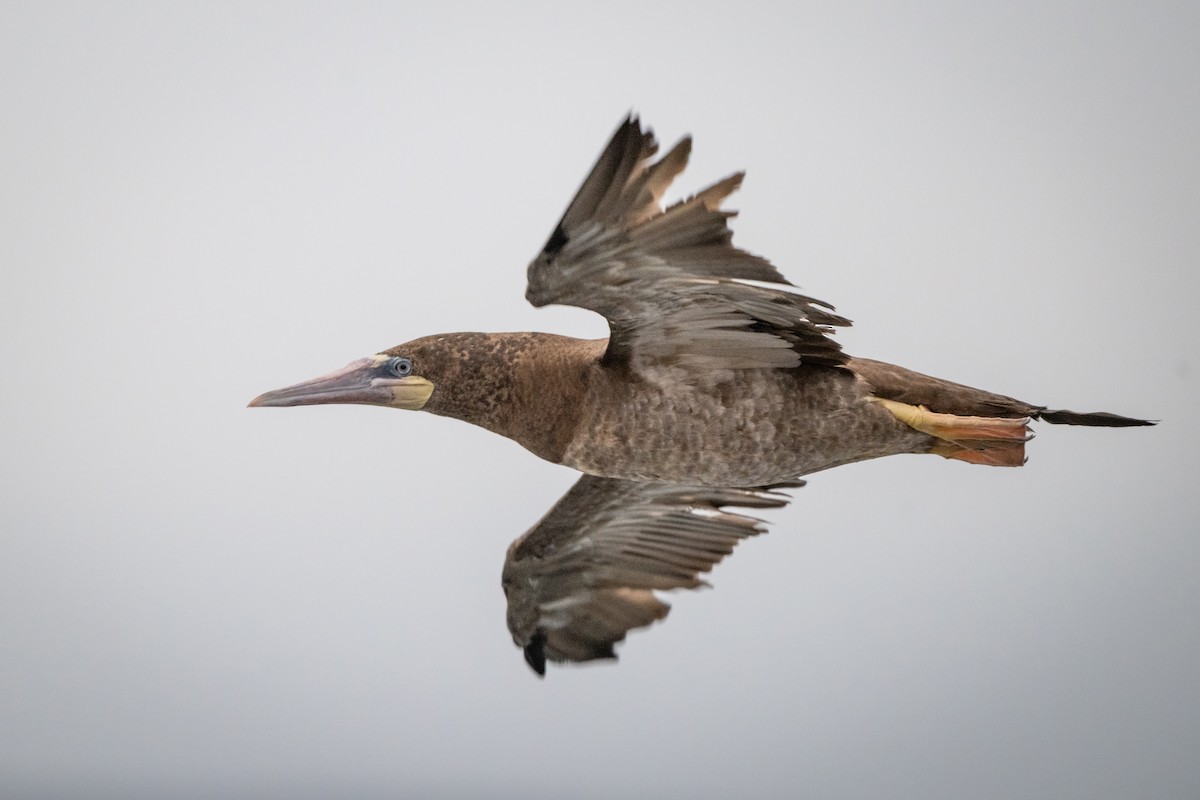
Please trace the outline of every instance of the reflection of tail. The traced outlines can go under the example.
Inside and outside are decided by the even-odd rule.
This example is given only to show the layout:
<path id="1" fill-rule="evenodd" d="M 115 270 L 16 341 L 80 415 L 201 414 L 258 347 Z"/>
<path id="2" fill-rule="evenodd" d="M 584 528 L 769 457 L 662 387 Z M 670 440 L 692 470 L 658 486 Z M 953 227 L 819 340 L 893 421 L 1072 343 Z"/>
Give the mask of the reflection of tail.
<path id="1" fill-rule="evenodd" d="M 1019 466 L 1025 462 L 1024 445 L 1030 438 L 1028 424 L 1031 419 L 1040 419 L 1050 423 L 1089 426 L 1122 427 L 1151 425 L 1155 422 L 1104 412 L 1082 413 L 1036 406 L 1005 396 L 954 383 L 881 362 L 854 358 L 847 366 L 860 378 L 871 386 L 873 398 L 906 424 L 936 438 L 932 453 L 972 463 L 1000 466 Z"/>

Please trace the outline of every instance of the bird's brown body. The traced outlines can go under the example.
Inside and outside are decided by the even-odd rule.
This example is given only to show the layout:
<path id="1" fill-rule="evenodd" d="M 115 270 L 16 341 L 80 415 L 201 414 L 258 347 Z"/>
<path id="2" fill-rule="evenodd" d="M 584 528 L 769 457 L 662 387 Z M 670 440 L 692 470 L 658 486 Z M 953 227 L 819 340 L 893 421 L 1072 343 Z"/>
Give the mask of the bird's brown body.
<path id="1" fill-rule="evenodd" d="M 875 457 L 928 450 L 930 437 L 907 426 L 869 399 L 869 389 L 847 368 L 820 366 L 756 372 L 725 370 L 707 374 L 701 382 L 690 382 L 684 371 L 669 367 L 644 373 L 638 381 L 615 380 L 601 369 L 589 387 L 588 409 L 562 462 L 586 473 L 637 480 L 717 486 L 762 486 L 789 480 L 836 466 Z"/>
<path id="2" fill-rule="evenodd" d="M 634 480 L 718 486 L 761 486 L 788 480 L 842 464 L 899 453 L 928 452 L 933 438 L 903 423 L 871 399 L 873 390 L 849 367 L 803 366 L 789 369 L 696 371 L 666 366 L 634 374 L 602 363 L 608 340 L 582 340 L 542 333 L 458 333 L 429 337 L 401 346 L 419 372 L 443 388 L 432 395 L 424 410 L 475 424 L 514 440 L 540 457 L 593 475 Z"/>

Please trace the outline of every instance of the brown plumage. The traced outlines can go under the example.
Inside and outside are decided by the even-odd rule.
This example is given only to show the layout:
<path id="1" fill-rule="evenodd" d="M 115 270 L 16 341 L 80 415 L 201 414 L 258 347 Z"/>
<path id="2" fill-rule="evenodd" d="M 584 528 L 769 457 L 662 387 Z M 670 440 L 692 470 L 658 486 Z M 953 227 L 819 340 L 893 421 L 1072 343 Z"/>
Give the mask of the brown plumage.
<path id="1" fill-rule="evenodd" d="M 1051 409 L 846 354 L 831 337 L 834 328 L 851 324 L 828 304 L 798 293 L 767 260 L 734 247 L 722 203 L 742 182 L 738 173 L 664 210 L 659 203 L 686 163 L 691 144 L 687 137 L 657 162 L 655 137 L 631 117 L 621 124 L 528 271 L 527 299 L 536 306 L 557 303 L 592 309 L 608 318 L 610 338 L 590 341 L 539 333 L 453 333 L 420 338 L 353 363 L 337 373 L 260 396 L 251 404 L 270 406 L 352 402 L 423 410 L 463 420 L 511 438 L 542 458 L 578 469 L 586 475 L 532 530 L 510 547 L 503 574 L 510 630 L 532 667 L 541 674 L 546 660 L 576 661 L 615 656 L 612 647 L 629 629 L 649 624 L 668 612 L 654 590 L 690 588 L 742 538 L 762 530 L 758 522 L 724 507 L 777 507 L 787 500 L 773 489 L 796 485 L 797 477 L 850 462 L 900 453 L 932 453 L 977 464 L 1021 465 L 1030 419 L 1079 425 L 1132 426 L 1149 422 L 1103 412 L 1081 413 Z"/>

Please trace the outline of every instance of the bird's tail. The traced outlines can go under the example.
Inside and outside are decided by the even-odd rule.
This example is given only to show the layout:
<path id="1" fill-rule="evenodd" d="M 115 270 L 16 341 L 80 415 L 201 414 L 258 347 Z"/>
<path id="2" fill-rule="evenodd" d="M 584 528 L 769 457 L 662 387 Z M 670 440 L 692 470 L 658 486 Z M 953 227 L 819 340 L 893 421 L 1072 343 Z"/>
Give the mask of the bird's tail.
<path id="1" fill-rule="evenodd" d="M 954 383 L 881 362 L 855 358 L 846 366 L 871 386 L 873 398 L 904 423 L 933 437 L 931 452 L 953 459 L 996 466 L 1019 466 L 1025 462 L 1024 445 L 1031 437 L 1027 423 L 1035 419 L 1055 424 L 1112 427 L 1152 426 L 1156 422 L 1105 412 L 1079 412 L 1046 408 L 994 393 Z"/>
<path id="2" fill-rule="evenodd" d="M 1084 413 L 1065 410 L 1054 410 L 1042 408 L 1035 410 L 1033 417 L 1054 424 L 1060 424 L 1103 427 L 1128 427 L 1154 425 L 1156 421 L 1128 417 L 1108 412 L 1090 412 Z"/>

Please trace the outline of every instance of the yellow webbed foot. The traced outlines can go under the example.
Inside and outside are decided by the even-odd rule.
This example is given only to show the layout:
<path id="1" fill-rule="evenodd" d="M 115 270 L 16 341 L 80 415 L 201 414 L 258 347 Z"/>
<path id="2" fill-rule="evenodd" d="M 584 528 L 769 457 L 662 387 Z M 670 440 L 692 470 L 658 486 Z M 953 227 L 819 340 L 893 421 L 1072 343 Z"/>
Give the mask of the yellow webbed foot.
<path id="1" fill-rule="evenodd" d="M 1007 418 L 964 416 L 932 412 L 923 406 L 917 406 L 881 398 L 872 398 L 905 424 L 940 440 L 932 447 L 932 452 L 941 456 L 971 463 L 998 466 L 1019 466 L 1025 462 L 1024 445 L 1032 436 L 1029 431 L 1029 417 Z"/>

